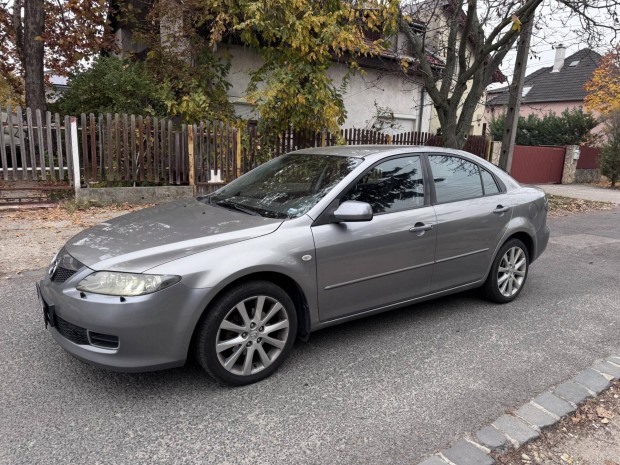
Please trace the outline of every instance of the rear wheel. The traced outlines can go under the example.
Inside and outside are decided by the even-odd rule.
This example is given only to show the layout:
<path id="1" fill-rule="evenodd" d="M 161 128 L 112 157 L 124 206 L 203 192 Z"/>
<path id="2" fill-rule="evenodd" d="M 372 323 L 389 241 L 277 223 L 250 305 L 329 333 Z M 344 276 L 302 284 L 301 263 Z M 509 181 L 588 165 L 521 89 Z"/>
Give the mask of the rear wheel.
<path id="1" fill-rule="evenodd" d="M 253 383 L 268 377 L 280 366 L 292 348 L 297 330 L 297 319 L 293 302 L 286 292 L 276 285 L 267 281 L 250 281 L 232 288 L 210 306 L 198 329 L 196 348 L 196 355 L 201 366 L 212 376 L 223 383 L 233 385 L 243 385 Z"/>
<path id="2" fill-rule="evenodd" d="M 523 242 L 517 239 L 511 239 L 502 246 L 494 260 L 488 277 L 483 287 L 484 296 L 492 301 L 499 303 L 506 303 L 515 299 L 521 291 L 526 281 L 529 268 L 529 260 L 528 251 Z"/>

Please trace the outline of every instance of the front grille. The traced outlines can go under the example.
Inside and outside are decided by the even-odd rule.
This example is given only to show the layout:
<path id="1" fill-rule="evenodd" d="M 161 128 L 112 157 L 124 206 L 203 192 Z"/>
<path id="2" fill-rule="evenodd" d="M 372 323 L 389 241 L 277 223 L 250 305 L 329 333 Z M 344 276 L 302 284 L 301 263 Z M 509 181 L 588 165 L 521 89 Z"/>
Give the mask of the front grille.
<path id="1" fill-rule="evenodd" d="M 117 349 L 119 345 L 119 340 L 118 336 L 116 336 L 94 332 L 92 331 L 87 331 L 90 338 L 90 344 L 99 347 L 109 349 Z"/>
<path id="2" fill-rule="evenodd" d="M 58 283 L 63 283 L 72 276 L 76 273 L 76 270 L 72 270 L 62 267 L 58 266 L 51 279 L 53 282 Z"/>
<path id="3" fill-rule="evenodd" d="M 63 319 L 57 315 L 55 315 L 54 320 L 55 326 L 58 332 L 67 339 L 76 344 L 83 345 L 89 345 L 87 334 L 87 330 L 83 328 L 73 324 Z"/>

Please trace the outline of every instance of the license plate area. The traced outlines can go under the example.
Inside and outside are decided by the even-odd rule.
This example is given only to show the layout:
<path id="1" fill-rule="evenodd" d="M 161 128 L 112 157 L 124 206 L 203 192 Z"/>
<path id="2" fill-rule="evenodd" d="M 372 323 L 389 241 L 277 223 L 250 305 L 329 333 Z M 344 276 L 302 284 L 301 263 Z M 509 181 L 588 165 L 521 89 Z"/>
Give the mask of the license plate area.
<path id="1" fill-rule="evenodd" d="M 44 320 L 46 330 L 48 326 L 54 327 L 55 308 L 54 305 L 47 304 L 42 296 L 39 284 L 37 283 L 36 288 L 37 286 L 37 290 L 38 300 L 40 305 Z"/>

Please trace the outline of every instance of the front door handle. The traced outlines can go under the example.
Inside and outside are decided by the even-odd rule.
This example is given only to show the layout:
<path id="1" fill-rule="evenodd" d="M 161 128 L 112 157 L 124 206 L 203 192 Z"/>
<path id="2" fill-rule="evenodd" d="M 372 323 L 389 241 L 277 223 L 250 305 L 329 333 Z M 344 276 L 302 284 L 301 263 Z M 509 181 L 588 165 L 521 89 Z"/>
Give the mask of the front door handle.
<path id="1" fill-rule="evenodd" d="M 499 214 L 507 212 L 510 208 L 509 206 L 503 207 L 505 206 L 499 205 L 493 210 L 493 213 Z"/>
<path id="2" fill-rule="evenodd" d="M 410 228 L 409 231 L 414 233 L 418 233 L 419 236 L 423 235 L 425 231 L 428 231 L 433 229 L 433 225 L 431 224 L 426 225 L 423 223 L 419 222 L 414 225 L 414 227 Z"/>

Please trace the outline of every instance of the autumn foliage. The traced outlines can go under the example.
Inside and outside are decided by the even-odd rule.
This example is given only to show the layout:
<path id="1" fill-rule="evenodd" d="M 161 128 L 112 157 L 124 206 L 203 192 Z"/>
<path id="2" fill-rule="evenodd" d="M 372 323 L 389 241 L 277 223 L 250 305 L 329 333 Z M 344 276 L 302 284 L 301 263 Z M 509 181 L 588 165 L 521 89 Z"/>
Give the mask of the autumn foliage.
<path id="1" fill-rule="evenodd" d="M 340 0 L 324 0 L 310 2 L 306 0 L 271 0 L 268 4 L 262 0 L 190 0 L 184 3 L 195 7 L 194 19 L 210 27 L 210 45 L 215 47 L 220 43 L 235 37 L 245 45 L 259 51 L 264 64 L 252 74 L 247 100 L 257 108 L 264 126 L 278 132 L 292 126 L 316 131 L 327 128 L 336 132 L 346 116 L 343 100 L 345 82 L 335 82 L 326 72 L 335 60 L 347 63 L 352 70 L 356 68 L 356 57 L 377 53 L 381 41 L 366 40 L 366 32 L 373 31 L 380 35 L 392 32 L 396 27 L 395 20 L 398 15 L 398 0 L 367 1 L 362 4 Z"/>
<path id="2" fill-rule="evenodd" d="M 40 3 L 44 17 L 44 32 L 34 40 L 44 43 L 44 68 L 57 75 L 66 76 L 84 67 L 88 60 L 101 51 L 111 51 L 114 46 L 114 38 L 108 22 L 110 12 L 108 0 L 42 0 Z M 24 7 L 26 0 L 0 1 L 0 73 L 16 93 L 23 95 L 23 85 L 24 63 L 30 51 L 24 41 L 24 35 L 27 28 L 27 22 L 31 20 L 25 12 Z"/>
<path id="3" fill-rule="evenodd" d="M 587 109 L 606 115 L 614 111 L 620 111 L 620 43 L 602 58 L 599 67 L 594 71 L 592 79 L 584 85 L 585 90 L 589 92 L 584 101 Z"/>

